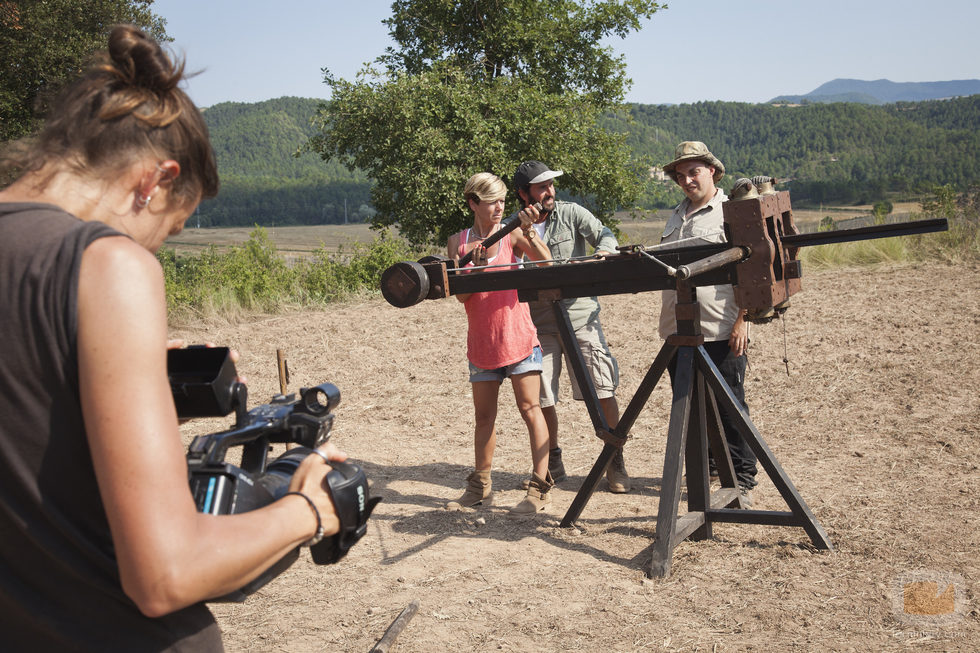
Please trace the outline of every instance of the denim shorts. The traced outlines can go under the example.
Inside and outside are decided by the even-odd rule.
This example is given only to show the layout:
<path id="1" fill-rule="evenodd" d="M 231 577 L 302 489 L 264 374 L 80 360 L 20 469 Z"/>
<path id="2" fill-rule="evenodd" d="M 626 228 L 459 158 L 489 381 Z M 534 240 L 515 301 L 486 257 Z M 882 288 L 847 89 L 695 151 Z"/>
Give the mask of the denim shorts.
<path id="1" fill-rule="evenodd" d="M 504 379 L 514 375 L 518 375 L 531 372 L 540 372 L 542 368 L 542 349 L 536 345 L 529 356 L 522 360 L 507 366 L 490 370 L 486 370 L 469 363 L 469 381 L 473 383 L 485 381 L 496 381 L 501 384 Z"/>

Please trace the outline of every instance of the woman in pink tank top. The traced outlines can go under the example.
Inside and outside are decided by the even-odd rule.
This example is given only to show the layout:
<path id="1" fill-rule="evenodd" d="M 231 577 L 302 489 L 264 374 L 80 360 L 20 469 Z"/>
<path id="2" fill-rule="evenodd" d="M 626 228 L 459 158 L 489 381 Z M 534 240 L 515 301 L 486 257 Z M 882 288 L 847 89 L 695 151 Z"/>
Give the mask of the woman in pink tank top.
<path id="1" fill-rule="evenodd" d="M 525 499 L 510 509 L 514 513 L 534 513 L 544 510 L 551 500 L 549 492 L 553 484 L 548 468 L 548 429 L 539 403 L 541 363 L 541 350 L 527 304 L 518 301 L 517 290 L 509 290 L 455 295 L 465 305 L 468 321 L 467 350 L 475 413 L 475 469 L 467 478 L 467 488 L 462 496 L 448 505 L 448 510 L 492 504 L 491 466 L 496 442 L 495 424 L 500 386 L 504 378 L 510 378 L 518 406 L 530 436 L 533 471 Z M 533 261 L 550 260 L 550 251 L 535 232 L 530 221 L 486 249 L 481 243 L 501 228 L 507 187 L 500 178 L 489 173 L 478 173 L 468 180 L 464 189 L 464 196 L 474 216 L 473 226 L 450 237 L 447 245 L 448 255 L 457 261 L 472 250 L 474 259 L 466 267 L 502 266 L 490 270 L 511 269 L 524 256 Z"/>

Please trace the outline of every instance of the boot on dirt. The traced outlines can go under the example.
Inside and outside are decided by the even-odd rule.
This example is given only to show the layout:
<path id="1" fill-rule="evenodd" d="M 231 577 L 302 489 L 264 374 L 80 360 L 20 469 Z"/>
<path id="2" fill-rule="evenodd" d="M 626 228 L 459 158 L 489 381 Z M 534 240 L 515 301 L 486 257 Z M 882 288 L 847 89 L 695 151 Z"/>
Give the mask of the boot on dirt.
<path id="1" fill-rule="evenodd" d="M 460 498 L 447 504 L 446 510 L 459 510 L 463 508 L 482 506 L 488 506 L 492 504 L 492 491 L 491 470 L 474 470 L 467 478 L 467 486 L 465 491 Z"/>
<path id="2" fill-rule="evenodd" d="M 566 479 L 567 475 L 562 460 L 562 451 L 560 447 L 556 447 L 549 450 L 549 455 L 548 468 L 554 485 Z M 521 489 L 527 490 L 530 483 L 530 479 L 524 479 L 521 485 Z"/>
<path id="3" fill-rule="evenodd" d="M 739 485 L 739 491 L 740 507 L 744 509 L 751 509 L 753 505 L 752 494 L 752 488 L 743 485 Z"/>
<path id="4" fill-rule="evenodd" d="M 536 475 L 532 474 L 526 496 L 520 503 L 510 508 L 510 512 L 516 514 L 533 514 L 544 510 L 551 502 L 550 490 L 554 485 L 550 471 L 545 480 Z"/>
<path id="5" fill-rule="evenodd" d="M 617 494 L 629 492 L 631 488 L 631 482 L 625 466 L 622 449 L 618 449 L 611 460 L 606 470 L 606 476 L 609 491 Z"/>

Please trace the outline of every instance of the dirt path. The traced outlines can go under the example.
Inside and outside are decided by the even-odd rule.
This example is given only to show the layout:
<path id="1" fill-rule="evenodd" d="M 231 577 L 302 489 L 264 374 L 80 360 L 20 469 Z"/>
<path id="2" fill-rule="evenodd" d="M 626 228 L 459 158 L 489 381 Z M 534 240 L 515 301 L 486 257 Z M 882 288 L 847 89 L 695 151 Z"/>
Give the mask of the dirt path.
<path id="1" fill-rule="evenodd" d="M 278 389 L 275 349 L 283 348 L 289 361 L 292 390 L 330 380 L 343 393 L 333 440 L 364 466 L 382 501 L 366 536 L 340 565 L 318 568 L 306 557 L 244 604 L 214 605 L 229 651 L 368 651 L 402 609 L 418 599 L 420 610 L 396 642 L 395 652 L 488 651 L 976 650 L 980 635 L 976 583 L 979 576 L 980 417 L 980 266 L 905 266 L 809 273 L 785 323 L 786 374 L 782 323 L 754 328 L 747 387 L 752 419 L 832 540 L 836 553 L 815 552 L 802 529 L 717 524 L 713 541 L 681 543 L 674 552 L 672 573 L 665 581 L 645 578 L 655 526 L 669 404 L 663 381 L 637 422 L 625 451 L 635 488 L 628 495 L 612 495 L 600 484 L 575 529 L 560 529 L 558 524 L 601 449 L 582 406 L 564 392 L 559 409 L 568 479 L 555 490 L 551 512 L 531 518 L 511 518 L 505 509 L 522 498 L 517 486 L 530 467 L 528 444 L 508 383 L 503 386 L 494 474 L 497 505 L 477 512 L 446 512 L 442 505 L 459 494 L 472 464 L 472 409 L 465 369 L 465 315 L 453 299 L 397 310 L 379 299 L 341 305 L 329 311 L 256 318 L 245 323 L 178 326 L 172 332 L 193 342 L 212 340 L 241 350 L 240 372 L 249 378 L 250 406 L 267 401 Z M 660 293 L 602 297 L 604 329 L 621 367 L 621 406 L 626 404 L 660 346 L 656 328 Z M 930 608 L 903 603 L 902 590 L 928 588 L 919 581 L 938 580 L 954 587 L 955 613 L 944 618 L 923 616 Z M 753 498 L 758 509 L 784 510 L 782 500 L 764 473 Z M 185 425 L 185 436 L 225 427 L 225 420 Z"/>

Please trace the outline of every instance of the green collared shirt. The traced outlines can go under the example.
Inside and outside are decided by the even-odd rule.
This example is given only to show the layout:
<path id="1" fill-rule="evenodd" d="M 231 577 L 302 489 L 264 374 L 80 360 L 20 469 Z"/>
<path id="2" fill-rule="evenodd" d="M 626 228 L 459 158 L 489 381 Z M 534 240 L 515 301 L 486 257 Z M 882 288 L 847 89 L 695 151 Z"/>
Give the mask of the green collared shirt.
<path id="1" fill-rule="evenodd" d="M 543 238 L 557 264 L 569 258 L 586 257 L 598 250 L 615 253 L 618 243 L 611 230 L 589 211 L 576 203 L 556 200 L 555 207 L 546 220 Z M 561 300 L 570 317 L 574 331 L 579 329 L 590 322 L 598 319 L 600 308 L 595 296 Z M 558 333 L 557 323 L 550 302 L 536 301 L 529 303 L 532 319 L 539 333 Z"/>

